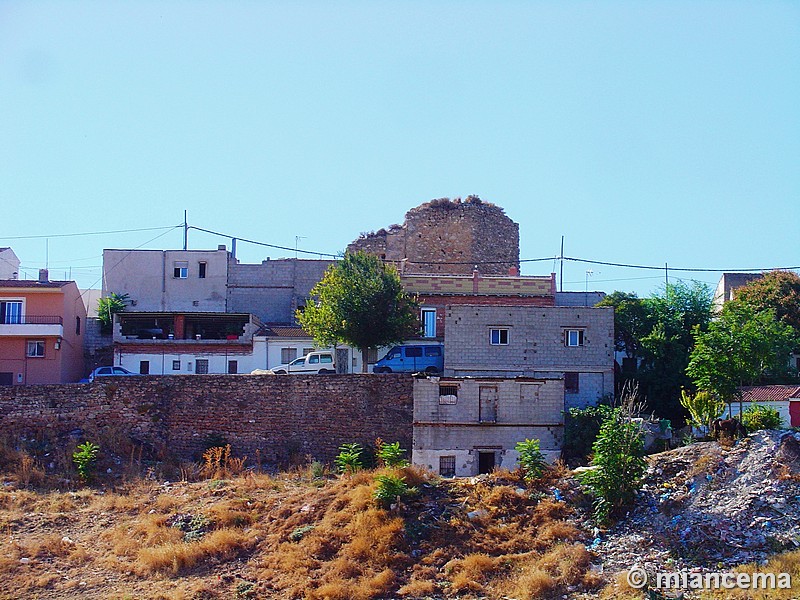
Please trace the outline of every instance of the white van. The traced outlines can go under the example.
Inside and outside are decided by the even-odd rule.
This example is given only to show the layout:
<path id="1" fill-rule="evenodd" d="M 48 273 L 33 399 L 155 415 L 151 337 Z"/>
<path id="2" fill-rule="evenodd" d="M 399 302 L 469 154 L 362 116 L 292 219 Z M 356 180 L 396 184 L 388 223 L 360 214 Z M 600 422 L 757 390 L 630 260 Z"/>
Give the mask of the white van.
<path id="1" fill-rule="evenodd" d="M 312 352 L 302 357 L 296 359 L 287 364 L 281 364 L 271 368 L 268 372 L 274 374 L 329 374 L 336 373 L 336 367 L 333 351 L 322 351 L 320 352 Z"/>

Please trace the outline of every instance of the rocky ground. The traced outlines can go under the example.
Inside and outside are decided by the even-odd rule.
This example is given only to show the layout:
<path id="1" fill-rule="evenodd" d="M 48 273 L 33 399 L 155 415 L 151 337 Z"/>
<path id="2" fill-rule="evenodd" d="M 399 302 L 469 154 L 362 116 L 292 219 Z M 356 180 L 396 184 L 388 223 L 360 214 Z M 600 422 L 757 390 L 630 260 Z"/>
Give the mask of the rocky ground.
<path id="1" fill-rule="evenodd" d="M 692 569 L 720 570 L 744 563 L 761 562 L 772 554 L 800 547 L 800 434 L 783 431 L 759 431 L 733 445 L 721 445 L 716 442 L 701 442 L 651 456 L 644 484 L 633 507 L 626 516 L 607 532 L 597 532 L 589 548 L 594 552 L 603 571 L 610 572 L 623 571 L 638 563 L 649 571 Z"/>

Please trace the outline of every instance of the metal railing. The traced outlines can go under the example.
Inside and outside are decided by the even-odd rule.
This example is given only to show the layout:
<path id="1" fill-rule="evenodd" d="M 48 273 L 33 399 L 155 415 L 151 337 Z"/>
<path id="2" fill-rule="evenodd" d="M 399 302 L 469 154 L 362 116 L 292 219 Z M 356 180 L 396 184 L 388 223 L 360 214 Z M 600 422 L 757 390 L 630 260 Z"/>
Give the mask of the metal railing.
<path id="1" fill-rule="evenodd" d="M 63 325 L 63 319 L 61 316 L 47 315 L 26 315 L 22 316 L 17 316 L 6 319 L 0 319 L 0 325 L 27 325 L 32 324 L 55 325 Z"/>

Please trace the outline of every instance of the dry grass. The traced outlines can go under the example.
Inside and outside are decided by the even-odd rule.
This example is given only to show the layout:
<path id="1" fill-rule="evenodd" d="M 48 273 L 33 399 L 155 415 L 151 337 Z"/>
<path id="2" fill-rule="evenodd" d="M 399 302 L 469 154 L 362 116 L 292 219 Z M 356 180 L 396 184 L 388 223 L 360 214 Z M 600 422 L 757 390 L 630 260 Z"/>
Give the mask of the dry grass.
<path id="1" fill-rule="evenodd" d="M 221 529 L 208 534 L 198 541 L 188 542 L 179 542 L 171 541 L 157 546 L 140 549 L 137 554 L 137 573 L 141 575 L 156 573 L 169 573 L 173 575 L 177 575 L 211 558 L 223 560 L 234 556 L 240 551 L 249 545 L 250 540 L 241 530 Z"/>
<path id="2" fill-rule="evenodd" d="M 169 598 L 237 598 L 237 586 L 254 597 L 332 598 L 363 600 L 398 596 L 417 598 L 458 594 L 519 597 L 533 597 L 538 593 L 564 596 L 591 583 L 585 558 L 571 543 L 582 535 L 570 522 L 571 508 L 552 499 L 553 480 L 541 484 L 541 489 L 519 490 L 521 482 L 515 474 L 501 473 L 475 484 L 460 480 L 443 482 L 424 468 L 408 467 L 400 470 L 408 484 L 421 492 L 391 512 L 378 507 L 373 497 L 376 471 L 363 471 L 346 478 L 314 477 L 308 465 L 276 476 L 249 472 L 220 481 L 179 482 L 164 486 L 152 480 L 122 482 L 115 490 L 39 493 L 29 490 L 0 490 L 0 533 L 8 534 L 4 556 L 0 557 L 0 597 L 18 595 L 62 598 L 83 596 Z M 182 524 L 196 517 L 204 523 L 199 529 L 188 531 Z M 77 542 L 63 542 L 64 534 Z"/>

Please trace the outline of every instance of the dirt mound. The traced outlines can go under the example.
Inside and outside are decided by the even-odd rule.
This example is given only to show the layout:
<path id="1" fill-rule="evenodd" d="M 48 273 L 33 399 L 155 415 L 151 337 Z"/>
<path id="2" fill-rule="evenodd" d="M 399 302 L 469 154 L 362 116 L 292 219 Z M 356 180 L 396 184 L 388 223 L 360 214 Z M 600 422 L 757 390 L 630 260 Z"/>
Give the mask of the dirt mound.
<path id="1" fill-rule="evenodd" d="M 682 568 L 740 564 L 763 560 L 770 554 L 800 547 L 800 478 L 796 474 L 800 468 L 800 434 L 781 431 L 758 431 L 728 449 L 715 442 L 699 443 L 651 456 L 645 480 L 633 508 L 607 535 L 596 538 L 591 548 L 599 554 L 605 569 L 624 570 L 637 563 L 656 570 L 661 567 Z"/>

